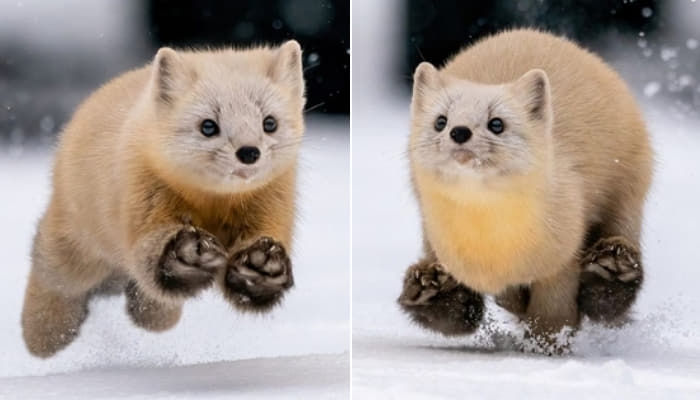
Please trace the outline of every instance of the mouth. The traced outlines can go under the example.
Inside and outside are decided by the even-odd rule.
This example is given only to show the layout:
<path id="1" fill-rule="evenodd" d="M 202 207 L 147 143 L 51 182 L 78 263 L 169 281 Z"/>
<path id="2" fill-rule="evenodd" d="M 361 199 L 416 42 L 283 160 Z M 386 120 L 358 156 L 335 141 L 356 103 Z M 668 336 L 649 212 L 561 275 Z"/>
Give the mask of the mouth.
<path id="1" fill-rule="evenodd" d="M 478 160 L 475 153 L 469 150 L 463 149 L 456 149 L 451 152 L 451 157 L 457 162 L 462 165 L 466 164 L 473 160 Z"/>
<path id="2" fill-rule="evenodd" d="M 238 177 L 242 179 L 247 180 L 257 174 L 258 170 L 257 168 L 239 168 L 235 169 L 231 169 L 231 175 Z"/>
<path id="3" fill-rule="evenodd" d="M 461 165 L 475 169 L 481 169 L 485 168 L 489 166 L 489 160 L 477 156 L 473 151 L 464 149 L 456 149 L 451 152 L 451 158 Z"/>

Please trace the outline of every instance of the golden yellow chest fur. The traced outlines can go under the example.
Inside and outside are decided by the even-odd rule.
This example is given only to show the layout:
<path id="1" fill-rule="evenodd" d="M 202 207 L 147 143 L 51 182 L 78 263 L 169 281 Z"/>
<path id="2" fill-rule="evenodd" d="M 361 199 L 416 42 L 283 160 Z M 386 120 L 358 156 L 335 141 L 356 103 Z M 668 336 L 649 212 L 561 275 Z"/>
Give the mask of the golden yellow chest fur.
<path id="1" fill-rule="evenodd" d="M 541 203 L 537 197 L 537 192 L 532 190 L 526 179 L 511 186 L 505 191 L 490 191 L 480 188 L 443 184 L 424 172 L 416 171 L 415 176 L 422 208 L 427 237 L 440 262 L 458 279 L 476 290 L 489 293 L 498 293 L 507 286 L 529 280 L 527 267 L 524 263 L 536 249 L 544 232 Z"/>

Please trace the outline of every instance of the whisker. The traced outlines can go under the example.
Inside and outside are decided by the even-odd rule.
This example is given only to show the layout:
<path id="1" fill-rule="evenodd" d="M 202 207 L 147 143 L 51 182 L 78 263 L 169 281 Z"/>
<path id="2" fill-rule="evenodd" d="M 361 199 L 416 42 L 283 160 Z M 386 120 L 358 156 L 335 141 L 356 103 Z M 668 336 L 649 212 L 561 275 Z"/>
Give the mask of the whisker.
<path id="1" fill-rule="evenodd" d="M 296 147 L 292 145 L 288 145 L 290 146 L 286 146 L 274 149 L 277 155 L 278 154 L 284 154 L 293 153 L 299 156 L 303 155 L 304 154 L 303 150 L 302 152 L 298 152 Z M 319 150 L 319 147 L 315 146 L 306 146 L 308 150 L 308 148 L 310 148 L 315 150 Z"/>
<path id="2" fill-rule="evenodd" d="M 416 150 L 425 149 L 434 146 L 438 143 L 438 139 L 426 139 L 410 145 L 405 148 L 405 149 L 398 153 L 391 154 L 391 157 L 400 157 L 404 158 L 409 156 L 412 151 Z"/>
<path id="3" fill-rule="evenodd" d="M 303 72 L 307 72 L 305 71 L 318 67 L 320 64 L 320 62 L 316 62 L 318 63 L 311 64 L 307 66 L 303 69 Z"/>
<path id="4" fill-rule="evenodd" d="M 424 56 L 422 52 L 418 46 L 415 42 L 414 40 L 413 43 L 413 44 L 418 53 L 422 60 L 423 61 L 427 61 Z"/>
<path id="5" fill-rule="evenodd" d="M 293 139 L 275 144 L 271 146 L 271 150 L 277 150 L 295 146 L 305 143 L 313 142 L 318 140 L 318 138 L 311 137 L 307 136 L 302 137 Z"/>
<path id="6" fill-rule="evenodd" d="M 307 108 L 302 112 L 307 113 L 316 109 L 324 105 L 325 105 L 325 101 L 318 103 L 315 105 Z"/>
<path id="7" fill-rule="evenodd" d="M 279 150 L 291 147 L 298 146 L 302 143 L 300 142 L 296 142 L 294 143 L 290 143 L 282 145 L 274 146 L 271 147 L 271 149 L 276 151 Z"/>
<path id="8" fill-rule="evenodd" d="M 406 150 L 410 150 L 424 148 L 432 146 L 438 143 L 436 142 L 438 141 L 432 141 L 423 143 L 418 143 L 411 145 L 407 146 Z"/>
<path id="9" fill-rule="evenodd" d="M 300 139 L 299 140 L 295 140 L 286 142 L 278 143 L 271 146 L 272 149 L 274 150 L 292 146 L 295 146 L 300 144 L 304 141 Z"/>

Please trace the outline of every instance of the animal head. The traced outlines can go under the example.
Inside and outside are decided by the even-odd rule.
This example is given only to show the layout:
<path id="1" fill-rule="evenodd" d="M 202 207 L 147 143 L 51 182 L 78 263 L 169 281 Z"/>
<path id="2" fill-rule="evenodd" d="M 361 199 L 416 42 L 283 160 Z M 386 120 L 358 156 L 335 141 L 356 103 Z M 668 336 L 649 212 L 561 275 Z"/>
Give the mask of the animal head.
<path id="1" fill-rule="evenodd" d="M 295 163 L 303 131 L 304 84 L 300 44 L 292 40 L 274 48 L 266 47 L 242 50 L 228 49 L 205 51 L 178 51 L 165 47 L 158 51 L 152 64 L 149 94 L 158 128 L 149 145 L 151 154 L 157 154 L 158 162 L 164 169 L 189 185 L 217 193 L 233 193 L 249 191 L 262 186 L 289 169 Z"/>
<path id="2" fill-rule="evenodd" d="M 439 71 L 431 63 L 423 62 L 415 70 L 412 104 L 412 128 L 409 153 L 413 165 L 431 174 L 441 181 L 456 182 L 471 180 L 490 182 L 516 175 L 526 175 L 541 165 L 549 147 L 552 121 L 551 98 L 548 77 L 543 70 L 531 70 L 512 82 L 496 85 L 483 84 L 456 78 Z"/>

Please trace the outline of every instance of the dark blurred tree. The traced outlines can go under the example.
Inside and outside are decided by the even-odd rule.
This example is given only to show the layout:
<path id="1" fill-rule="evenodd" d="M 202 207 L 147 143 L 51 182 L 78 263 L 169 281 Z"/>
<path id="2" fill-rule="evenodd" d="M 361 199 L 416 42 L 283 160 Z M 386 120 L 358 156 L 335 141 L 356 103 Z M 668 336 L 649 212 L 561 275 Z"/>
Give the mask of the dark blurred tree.
<path id="1" fill-rule="evenodd" d="M 535 27 L 566 36 L 591 47 L 599 47 L 603 45 L 599 40 L 602 35 L 612 32 L 650 32 L 656 29 L 659 25 L 663 2 L 658 0 L 524 0 L 472 1 L 450 0 L 407 0 L 407 34 L 406 49 L 407 61 L 404 65 L 404 71 L 410 74 L 418 63 L 424 59 L 439 64 L 465 46 L 484 36 L 509 28 L 520 27 Z"/>
<path id="2" fill-rule="evenodd" d="M 596 52 L 612 64 L 639 93 L 667 100 L 662 107 L 679 115 L 700 117 L 700 73 L 700 57 L 695 50 L 699 25 L 679 28 L 671 13 L 673 8 L 695 6 L 690 2 L 667 0 L 499 0 L 491 1 L 435 0 L 406 0 L 404 4 L 406 11 L 406 27 L 403 46 L 405 56 L 400 67 L 402 76 L 410 77 L 417 63 L 426 60 L 439 65 L 464 47 L 485 36 L 508 28 L 533 27 L 563 35 Z M 410 79 L 404 79 L 404 88 L 408 90 Z M 680 32 L 687 32 L 687 37 L 679 37 Z"/>
<path id="3" fill-rule="evenodd" d="M 349 114 L 349 73 L 350 59 L 349 0 L 273 0 L 251 1 L 187 0 L 149 0 L 147 14 L 150 32 L 156 47 L 164 45 L 176 46 L 229 45 L 241 45 L 253 43 L 276 43 L 293 38 L 300 42 L 304 51 L 304 63 L 306 72 L 308 104 L 306 108 L 314 108 L 316 112 Z"/>

